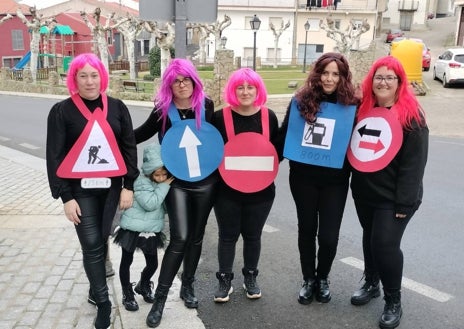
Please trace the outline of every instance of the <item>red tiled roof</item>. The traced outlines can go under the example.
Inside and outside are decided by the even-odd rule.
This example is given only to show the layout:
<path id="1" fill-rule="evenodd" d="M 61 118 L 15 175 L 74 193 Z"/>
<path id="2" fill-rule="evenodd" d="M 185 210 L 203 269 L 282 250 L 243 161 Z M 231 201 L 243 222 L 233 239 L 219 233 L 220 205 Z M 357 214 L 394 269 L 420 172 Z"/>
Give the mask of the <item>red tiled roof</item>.
<path id="1" fill-rule="evenodd" d="M 29 13 L 29 9 L 30 7 L 26 5 L 20 4 L 13 0 L 1 0 L 0 3 L 0 15 L 11 14 L 16 14 L 18 8 L 24 13 L 22 14 L 28 15 Z"/>

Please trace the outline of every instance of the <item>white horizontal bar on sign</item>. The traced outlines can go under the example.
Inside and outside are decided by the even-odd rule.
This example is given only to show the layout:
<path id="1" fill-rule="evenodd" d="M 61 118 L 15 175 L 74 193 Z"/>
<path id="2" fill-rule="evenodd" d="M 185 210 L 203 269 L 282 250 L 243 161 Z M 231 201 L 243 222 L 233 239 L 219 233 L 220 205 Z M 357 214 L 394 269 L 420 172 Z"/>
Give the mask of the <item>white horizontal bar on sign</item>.
<path id="1" fill-rule="evenodd" d="M 271 156 L 235 156 L 237 157 L 225 156 L 225 169 L 228 170 L 253 171 L 270 171 L 274 170 L 274 158 Z"/>

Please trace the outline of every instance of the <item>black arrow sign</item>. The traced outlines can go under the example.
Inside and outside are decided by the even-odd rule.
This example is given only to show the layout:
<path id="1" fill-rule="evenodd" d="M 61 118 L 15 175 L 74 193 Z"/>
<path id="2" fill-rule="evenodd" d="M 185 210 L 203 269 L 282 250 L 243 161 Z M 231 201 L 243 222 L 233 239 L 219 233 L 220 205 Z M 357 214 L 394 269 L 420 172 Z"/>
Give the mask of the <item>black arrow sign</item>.
<path id="1" fill-rule="evenodd" d="M 379 130 L 367 129 L 365 124 L 364 126 L 358 129 L 358 131 L 361 136 L 366 135 L 374 136 L 375 137 L 379 137 L 381 133 L 381 131 Z"/>

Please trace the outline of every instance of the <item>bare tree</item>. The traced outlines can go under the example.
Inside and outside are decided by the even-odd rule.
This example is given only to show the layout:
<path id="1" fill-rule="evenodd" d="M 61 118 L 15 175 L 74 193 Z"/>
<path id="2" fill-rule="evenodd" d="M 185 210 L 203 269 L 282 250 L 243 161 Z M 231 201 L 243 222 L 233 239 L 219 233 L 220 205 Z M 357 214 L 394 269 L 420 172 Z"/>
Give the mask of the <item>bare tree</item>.
<path id="1" fill-rule="evenodd" d="M 90 22 L 85 11 L 81 11 L 80 14 L 82 18 L 91 31 L 93 37 L 93 41 L 97 48 L 94 51 L 98 50 L 99 56 L 105 67 L 109 70 L 108 57 L 108 45 L 106 37 L 106 32 L 113 29 L 110 25 L 111 21 L 116 13 L 112 12 L 106 19 L 105 26 L 100 22 L 101 18 L 101 8 L 97 7 L 92 15 L 95 21 L 95 25 Z"/>
<path id="2" fill-rule="evenodd" d="M 161 76 L 162 76 L 168 64 L 171 59 L 171 55 L 170 50 L 173 46 L 175 41 L 175 31 L 173 23 L 166 23 L 166 30 L 161 30 L 158 26 L 156 22 L 150 21 L 145 21 L 145 29 L 149 32 L 155 35 L 157 45 L 160 49 L 160 66 Z"/>
<path id="3" fill-rule="evenodd" d="M 141 31 L 143 29 L 144 21 L 138 20 L 137 18 L 128 16 L 126 17 L 119 17 L 113 27 L 118 29 L 122 33 L 124 38 L 124 42 L 126 47 L 129 64 L 130 79 L 136 79 L 135 60 L 135 55 L 134 44 L 137 36 Z"/>
<path id="4" fill-rule="evenodd" d="M 277 68 L 278 47 L 279 39 L 282 34 L 286 29 L 290 27 L 290 21 L 289 21 L 284 25 L 283 19 L 279 30 L 277 30 L 272 22 L 269 23 L 269 26 L 272 31 L 274 35 L 274 59 L 273 68 Z"/>
<path id="5" fill-rule="evenodd" d="M 215 44 L 216 50 L 219 50 L 221 46 L 221 41 L 222 31 L 226 28 L 231 25 L 231 20 L 229 16 L 225 15 L 224 14 L 224 19 L 221 21 L 217 21 L 213 24 L 202 24 L 202 25 L 206 30 L 209 34 L 213 34 L 215 38 Z"/>
<path id="6" fill-rule="evenodd" d="M 207 40 L 210 34 L 206 29 L 204 24 L 193 23 L 195 24 L 191 24 L 187 25 L 188 28 L 192 28 L 193 30 L 197 30 L 199 35 L 199 48 L 195 53 L 195 59 L 198 59 L 199 64 L 206 64 L 206 63 L 208 40 Z"/>
<path id="7" fill-rule="evenodd" d="M 333 39 L 336 43 L 336 50 L 343 54 L 349 59 L 350 51 L 355 43 L 359 41 L 361 35 L 369 30 L 370 26 L 366 18 L 363 20 L 361 25 L 356 24 L 356 21 L 352 19 L 349 24 L 345 31 L 341 31 L 340 29 L 335 27 L 335 22 L 329 15 L 326 19 L 326 24 L 322 19 L 320 22 L 320 26 L 323 30 L 327 31 L 327 37 Z"/>
<path id="8" fill-rule="evenodd" d="M 30 69 L 33 83 L 35 83 L 37 79 L 37 67 L 39 51 L 40 37 L 40 30 L 42 26 L 49 27 L 54 21 L 56 24 L 56 20 L 54 17 L 45 19 L 43 19 L 42 15 L 38 15 L 35 6 L 29 8 L 30 13 L 32 17 L 30 21 L 27 19 L 20 9 L 17 10 L 17 15 L 28 28 L 30 29 L 32 36 L 30 44 L 31 57 L 30 62 Z"/>
<path id="9" fill-rule="evenodd" d="M 13 16 L 9 14 L 6 15 L 6 16 L 0 19 L 0 25 L 4 22 L 8 20 L 13 18 Z"/>

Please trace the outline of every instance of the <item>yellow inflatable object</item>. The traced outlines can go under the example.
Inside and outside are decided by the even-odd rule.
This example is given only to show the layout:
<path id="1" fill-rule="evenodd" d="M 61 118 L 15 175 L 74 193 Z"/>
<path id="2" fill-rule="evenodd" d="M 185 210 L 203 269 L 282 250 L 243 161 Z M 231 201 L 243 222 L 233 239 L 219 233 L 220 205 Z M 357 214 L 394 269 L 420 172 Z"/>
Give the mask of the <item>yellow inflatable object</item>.
<path id="1" fill-rule="evenodd" d="M 423 46 L 422 44 L 412 40 L 405 39 L 400 41 L 392 42 L 391 46 L 391 50 L 390 54 L 401 62 L 405 70 L 409 82 L 411 83 L 414 81 L 418 83 L 422 83 L 422 58 Z"/>

